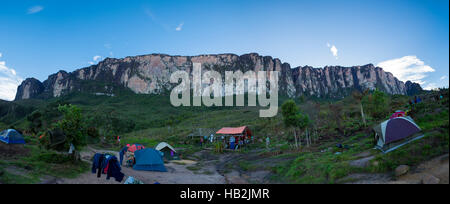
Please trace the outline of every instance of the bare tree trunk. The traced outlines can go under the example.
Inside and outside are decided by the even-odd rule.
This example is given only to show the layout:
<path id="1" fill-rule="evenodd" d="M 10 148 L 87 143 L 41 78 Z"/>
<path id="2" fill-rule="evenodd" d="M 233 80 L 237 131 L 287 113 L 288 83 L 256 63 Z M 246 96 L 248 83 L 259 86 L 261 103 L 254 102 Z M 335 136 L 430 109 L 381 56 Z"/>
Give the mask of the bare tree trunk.
<path id="1" fill-rule="evenodd" d="M 300 149 L 302 146 L 301 135 L 301 134 L 298 135 L 299 147 Z"/>
<path id="2" fill-rule="evenodd" d="M 293 130 L 294 131 L 295 143 L 295 147 L 298 148 L 298 141 L 295 127 Z"/>
<path id="3" fill-rule="evenodd" d="M 305 143 L 306 147 L 309 147 L 308 136 L 307 129 L 305 129 L 305 141 L 306 145 Z"/>
<path id="4" fill-rule="evenodd" d="M 362 103 L 360 103 L 361 113 L 361 114 L 363 121 L 364 125 L 366 125 L 366 121 L 363 109 L 363 107 Z"/>
<path id="5" fill-rule="evenodd" d="M 308 132 L 308 136 L 309 146 L 313 145 L 312 144 L 312 140 L 310 132 Z"/>
<path id="6" fill-rule="evenodd" d="M 317 136 L 317 129 L 315 129 L 314 132 L 314 137 L 313 135 L 314 140 L 314 144 L 316 144 L 318 139 Z"/>
<path id="7" fill-rule="evenodd" d="M 308 133 L 308 129 L 307 127 L 305 132 L 306 140 L 306 144 L 308 148 L 310 145 L 310 137 Z"/>

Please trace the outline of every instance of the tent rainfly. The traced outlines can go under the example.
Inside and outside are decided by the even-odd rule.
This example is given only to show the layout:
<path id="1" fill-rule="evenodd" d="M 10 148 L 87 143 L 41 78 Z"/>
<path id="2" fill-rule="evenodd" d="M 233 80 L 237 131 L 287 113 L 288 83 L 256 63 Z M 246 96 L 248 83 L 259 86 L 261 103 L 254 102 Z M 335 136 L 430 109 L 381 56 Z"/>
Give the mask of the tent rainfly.
<path id="1" fill-rule="evenodd" d="M 420 127 L 416 124 L 412 118 L 408 116 L 404 117 L 397 117 L 387 120 L 376 126 L 373 129 L 375 133 L 376 148 L 386 153 L 396 149 L 397 148 L 414 140 L 419 139 L 423 137 L 423 135 L 418 135 L 421 131 Z"/>

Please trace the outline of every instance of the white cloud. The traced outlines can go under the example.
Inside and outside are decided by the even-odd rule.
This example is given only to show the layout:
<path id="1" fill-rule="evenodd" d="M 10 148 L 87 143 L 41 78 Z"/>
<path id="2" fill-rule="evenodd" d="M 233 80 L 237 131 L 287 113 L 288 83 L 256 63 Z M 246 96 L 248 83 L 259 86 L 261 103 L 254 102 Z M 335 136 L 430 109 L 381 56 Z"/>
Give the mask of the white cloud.
<path id="1" fill-rule="evenodd" d="M 27 13 L 30 14 L 34 14 L 39 12 L 43 10 L 45 8 L 41 6 L 35 6 L 30 8 L 29 8 Z"/>
<path id="2" fill-rule="evenodd" d="M 2 53 L 0 53 L 0 59 L 2 57 Z"/>
<path id="3" fill-rule="evenodd" d="M 441 77 L 440 80 L 444 80 L 448 78 L 446 75 L 445 75 Z M 0 54 L 0 56 L 1 56 L 1 55 Z"/>
<path id="4" fill-rule="evenodd" d="M 101 59 L 102 57 L 98 55 L 93 57 L 93 61 L 97 61 Z"/>
<path id="5" fill-rule="evenodd" d="M 335 58 L 338 59 L 338 50 L 335 45 L 331 45 L 330 43 L 327 43 L 327 47 L 330 48 L 330 51 Z"/>
<path id="6" fill-rule="evenodd" d="M 99 62 L 99 60 L 100 60 L 104 57 L 97 55 L 93 57 L 92 61 L 89 61 L 88 64 L 93 65 Z"/>
<path id="7" fill-rule="evenodd" d="M 17 76 L 17 74 L 15 70 L 7 67 L 5 61 L 0 61 L 0 99 L 6 100 L 10 100 L 10 101 L 14 100 L 17 90 L 17 88 L 23 80 L 21 77 Z"/>
<path id="8" fill-rule="evenodd" d="M 181 31 L 183 28 L 184 23 L 180 23 L 176 28 L 175 30 L 177 31 Z"/>
<path id="9" fill-rule="evenodd" d="M 435 83 L 427 83 L 425 87 L 423 88 L 426 90 L 431 90 L 439 88 L 437 84 Z"/>
<path id="10" fill-rule="evenodd" d="M 381 62 L 376 66 L 383 68 L 385 71 L 390 72 L 401 81 L 410 81 L 418 83 L 422 85 L 426 83 L 423 79 L 427 77 L 427 73 L 436 71 L 433 68 L 427 65 L 421 60 L 415 56 L 404 56 L 404 57 Z"/>

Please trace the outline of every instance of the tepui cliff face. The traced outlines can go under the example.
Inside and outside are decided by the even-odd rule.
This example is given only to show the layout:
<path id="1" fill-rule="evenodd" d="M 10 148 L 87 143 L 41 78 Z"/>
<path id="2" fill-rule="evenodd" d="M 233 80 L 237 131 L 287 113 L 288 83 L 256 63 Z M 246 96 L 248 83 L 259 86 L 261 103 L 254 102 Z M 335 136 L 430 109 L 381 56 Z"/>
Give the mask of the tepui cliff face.
<path id="1" fill-rule="evenodd" d="M 90 92 L 100 89 L 101 92 L 113 92 L 112 87 L 107 85 L 100 87 L 86 87 L 86 82 L 97 82 L 128 88 L 135 93 L 142 94 L 159 94 L 169 91 L 177 85 L 170 83 L 170 77 L 172 73 L 181 70 L 191 73 L 193 68 L 193 63 L 201 63 L 203 72 L 210 70 L 219 71 L 224 77 L 224 72 L 240 70 L 244 72 L 249 71 L 279 71 L 279 93 L 292 97 L 297 97 L 302 95 L 319 97 L 342 98 L 349 94 L 354 90 L 379 89 L 389 94 L 398 94 L 407 95 L 410 90 L 416 90 L 421 86 L 412 82 L 405 83 L 397 79 L 390 73 L 384 72 L 382 68 L 376 67 L 371 64 L 351 67 L 329 66 L 322 68 L 315 68 L 307 66 L 293 68 L 287 63 L 282 63 L 279 59 L 268 56 L 261 56 L 255 53 L 238 56 L 234 54 L 204 55 L 196 56 L 173 56 L 161 54 L 156 54 L 128 57 L 121 59 L 107 58 L 96 65 L 76 70 L 70 73 L 60 71 L 51 75 L 43 83 L 33 78 L 28 78 L 19 85 L 15 100 L 43 97 L 58 97 L 75 91 Z"/>

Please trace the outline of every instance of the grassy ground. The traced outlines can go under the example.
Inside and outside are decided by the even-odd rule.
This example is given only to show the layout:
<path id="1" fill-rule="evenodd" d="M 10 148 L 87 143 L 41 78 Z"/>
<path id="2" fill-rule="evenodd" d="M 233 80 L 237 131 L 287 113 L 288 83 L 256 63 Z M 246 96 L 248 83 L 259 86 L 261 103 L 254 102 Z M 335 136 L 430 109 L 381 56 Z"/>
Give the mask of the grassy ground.
<path id="1" fill-rule="evenodd" d="M 4 172 L 0 177 L 0 183 L 39 183 L 45 180 L 53 177 L 58 178 L 74 178 L 90 169 L 90 164 L 80 161 L 76 162 L 72 162 L 68 156 L 57 152 L 39 149 L 36 145 L 28 145 L 23 148 L 30 150 L 29 153 L 25 155 L 17 157 L 7 157 L 3 156 L 0 160 L 0 171 Z"/>
<path id="2" fill-rule="evenodd" d="M 376 120 L 369 117 L 367 126 L 354 125 L 350 122 L 344 123 L 343 128 L 346 135 L 334 135 L 330 137 L 325 137 L 308 148 L 304 147 L 300 150 L 294 150 L 286 143 L 277 140 L 270 151 L 260 151 L 252 154 L 244 153 L 239 157 L 225 165 L 226 171 L 237 170 L 247 172 L 264 170 L 272 172 L 266 180 L 273 183 L 332 183 L 345 182 L 341 180 L 352 173 L 386 173 L 391 174 L 396 167 L 403 164 L 413 166 L 449 152 L 449 132 L 448 98 L 438 102 L 426 101 L 412 108 L 411 115 L 422 129 L 425 137 L 419 140 L 415 141 L 387 154 L 383 154 L 373 149 L 374 143 L 371 128 L 378 123 L 388 118 Z M 361 158 L 362 153 L 375 157 L 364 167 L 351 166 L 350 162 Z M 390 104 L 399 104 L 390 108 L 395 110 L 400 109 L 406 110 L 408 108 L 403 97 L 396 98 L 392 96 Z M 354 105 L 348 105 L 342 113 L 349 114 L 356 110 Z M 322 135 L 335 134 L 334 129 L 325 126 Z M 341 144 L 348 147 L 348 149 L 337 148 L 335 144 Z M 333 126 L 333 123 L 326 122 L 325 124 Z"/>

